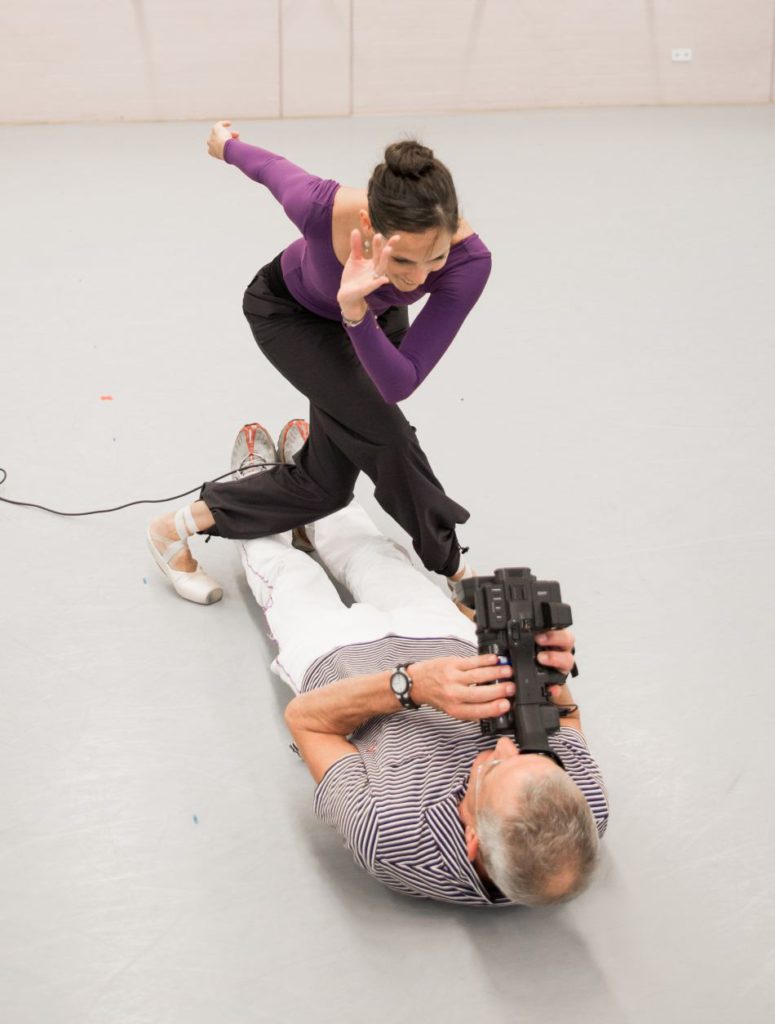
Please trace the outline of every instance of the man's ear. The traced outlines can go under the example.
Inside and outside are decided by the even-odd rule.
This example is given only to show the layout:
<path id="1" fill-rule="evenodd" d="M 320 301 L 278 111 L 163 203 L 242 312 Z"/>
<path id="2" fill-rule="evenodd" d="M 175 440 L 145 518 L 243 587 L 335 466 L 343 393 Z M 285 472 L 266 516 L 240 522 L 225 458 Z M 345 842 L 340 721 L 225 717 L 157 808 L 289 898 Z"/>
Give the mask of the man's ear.
<path id="1" fill-rule="evenodd" d="M 474 862 L 478 853 L 479 847 L 479 842 L 478 835 L 475 829 L 472 825 L 466 825 L 465 828 L 466 854 L 470 862 Z"/>

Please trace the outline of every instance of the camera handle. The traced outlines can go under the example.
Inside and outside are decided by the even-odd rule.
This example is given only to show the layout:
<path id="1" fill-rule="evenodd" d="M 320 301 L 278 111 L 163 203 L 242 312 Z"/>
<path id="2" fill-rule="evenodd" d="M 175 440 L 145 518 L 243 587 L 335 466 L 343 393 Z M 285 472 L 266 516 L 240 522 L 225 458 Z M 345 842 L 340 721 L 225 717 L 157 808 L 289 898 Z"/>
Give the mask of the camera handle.
<path id="1" fill-rule="evenodd" d="M 510 631 L 509 650 L 516 690 L 512 706 L 515 738 L 521 753 L 548 756 L 560 766 L 564 767 L 560 758 L 548 743 L 548 734 L 558 731 L 560 723 L 559 709 L 546 696 L 545 685 L 538 675 L 536 658 L 537 650 L 532 631 L 520 631 L 517 626 Z"/>

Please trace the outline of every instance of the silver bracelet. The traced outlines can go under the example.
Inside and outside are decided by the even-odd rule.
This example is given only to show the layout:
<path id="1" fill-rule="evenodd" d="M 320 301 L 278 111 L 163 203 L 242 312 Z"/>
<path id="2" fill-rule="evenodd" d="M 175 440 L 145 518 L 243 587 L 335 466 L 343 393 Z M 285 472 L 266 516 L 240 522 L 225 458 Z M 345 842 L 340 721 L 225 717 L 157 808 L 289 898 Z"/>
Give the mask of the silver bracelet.
<path id="1" fill-rule="evenodd" d="M 342 313 L 342 322 L 344 326 L 350 328 L 354 328 L 360 325 L 367 318 L 369 311 L 368 309 L 359 320 L 351 320 L 347 318 Z"/>

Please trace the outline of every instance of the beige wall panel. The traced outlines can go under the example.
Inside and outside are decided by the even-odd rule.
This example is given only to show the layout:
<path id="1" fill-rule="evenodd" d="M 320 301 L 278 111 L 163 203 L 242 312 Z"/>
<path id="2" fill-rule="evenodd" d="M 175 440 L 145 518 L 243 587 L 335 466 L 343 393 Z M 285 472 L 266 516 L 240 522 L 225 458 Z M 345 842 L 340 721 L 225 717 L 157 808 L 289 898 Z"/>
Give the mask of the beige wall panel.
<path id="1" fill-rule="evenodd" d="M 351 49 L 350 0 L 282 0 L 281 55 L 281 107 L 283 116 L 325 116 L 346 115 L 350 113 L 350 57 Z"/>
<path id="2" fill-rule="evenodd" d="M 376 0 L 355 0 L 354 35 L 354 108 L 356 112 L 423 109 L 486 109 L 527 106 L 576 105 L 586 103 L 649 103 L 655 95 L 645 4 L 640 0 L 532 0 L 466 0 L 453 4 L 439 0 L 421 0 L 383 5 Z"/>
<path id="3" fill-rule="evenodd" d="M 147 45 L 144 49 L 149 84 L 157 117 L 161 119 L 248 117 L 273 117 L 279 115 L 279 21 L 277 0 L 184 0 L 133 0 L 133 6 L 143 12 Z"/>
<path id="4" fill-rule="evenodd" d="M 671 103 L 749 103 L 770 101 L 772 88 L 773 22 L 775 3 L 770 0 L 654 0 L 656 15 L 658 66 L 661 84 L 661 101 Z M 672 63 L 671 51 L 675 48 L 691 48 L 694 56 L 690 63 Z"/>
<path id="5" fill-rule="evenodd" d="M 279 112 L 278 23 L 277 0 L 226 0 L 219 6 L 203 0 L 32 0 L 28 4 L 6 2 L 0 18 L 0 122 L 101 120 L 276 116 Z"/>
<path id="6" fill-rule="evenodd" d="M 464 103 L 471 109 L 652 103 L 657 99 L 647 1 L 641 0 L 580 0 L 491 0 L 479 5 L 478 16 L 472 19 Z"/>
<path id="7" fill-rule="evenodd" d="M 87 0 L 70 0 L 58 3 L 53 0 L 32 0 L 27 4 L 5 4 L 0 19 L 0 119 L 5 122 L 30 121 L 88 120 L 109 118 L 114 110 L 125 111 L 125 117 L 140 117 L 147 101 L 141 46 L 131 5 L 114 0 L 96 4 Z"/>
<path id="8" fill-rule="evenodd" d="M 376 0 L 354 0 L 353 108 L 356 113 L 399 111 L 660 103 L 665 102 L 754 102 L 769 98 L 773 0 L 581 0 L 400 0 L 388 5 Z M 694 46 L 686 35 L 698 39 L 699 51 L 691 65 L 673 64 L 670 53 L 674 46 Z"/>
<path id="9" fill-rule="evenodd" d="M 391 3 L 383 3 L 378 0 L 353 0 L 353 110 L 355 114 L 460 108 L 464 90 L 461 85 L 461 77 L 467 74 L 467 43 L 473 14 L 483 5 L 475 0 L 462 0 L 453 4 L 442 0 L 395 0 Z"/>
<path id="10" fill-rule="evenodd" d="M 3 0 L 0 16 L 0 122 L 293 116 L 412 111 L 607 104 L 765 102 L 773 97 L 773 0 L 391 0 L 171 0 Z M 690 64 L 674 64 L 669 57 L 672 47 L 691 47 L 695 56 Z M 350 61 L 351 7 L 353 54 Z"/>

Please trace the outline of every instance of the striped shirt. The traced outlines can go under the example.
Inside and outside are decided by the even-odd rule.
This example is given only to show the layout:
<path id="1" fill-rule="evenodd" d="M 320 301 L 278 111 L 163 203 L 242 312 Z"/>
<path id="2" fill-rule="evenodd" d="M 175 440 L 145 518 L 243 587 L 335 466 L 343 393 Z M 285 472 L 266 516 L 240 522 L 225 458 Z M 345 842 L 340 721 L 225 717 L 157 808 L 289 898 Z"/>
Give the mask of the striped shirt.
<path id="1" fill-rule="evenodd" d="M 350 737 L 358 752 L 341 758 L 330 767 L 315 790 L 314 808 L 318 818 L 337 829 L 358 864 L 385 885 L 405 895 L 471 905 L 510 905 L 505 895 L 490 893 L 466 855 L 464 828 L 457 809 L 466 791 L 472 763 L 477 754 L 494 746 L 495 738 L 482 735 L 479 723 L 458 721 L 431 707 L 371 718 Z M 305 674 L 302 690 L 316 689 L 338 679 L 384 671 L 400 663 L 450 656 L 467 657 L 477 653 L 473 645 L 454 638 L 412 639 L 390 636 L 378 640 L 339 648 L 318 659 Z M 589 803 L 601 837 L 605 830 L 609 808 L 601 774 L 580 731 L 563 727 L 548 740 Z"/>

